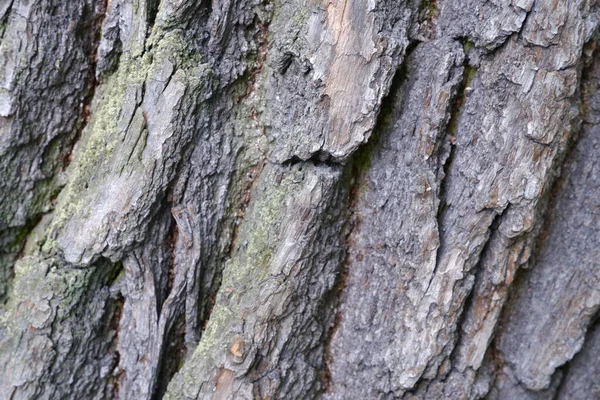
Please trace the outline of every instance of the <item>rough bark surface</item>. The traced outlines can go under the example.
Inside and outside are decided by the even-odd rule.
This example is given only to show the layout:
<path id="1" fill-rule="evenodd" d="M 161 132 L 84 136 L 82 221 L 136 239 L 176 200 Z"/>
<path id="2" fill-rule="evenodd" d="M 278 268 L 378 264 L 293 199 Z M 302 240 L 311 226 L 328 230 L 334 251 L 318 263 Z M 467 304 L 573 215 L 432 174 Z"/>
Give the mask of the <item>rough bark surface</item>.
<path id="1" fill-rule="evenodd" d="M 0 0 L 0 217 L 0 397 L 15 399 L 482 399 L 588 399 L 599 398 L 600 310 L 600 53 L 596 51 L 600 6 L 594 0 L 327 0 L 107 0 Z"/>

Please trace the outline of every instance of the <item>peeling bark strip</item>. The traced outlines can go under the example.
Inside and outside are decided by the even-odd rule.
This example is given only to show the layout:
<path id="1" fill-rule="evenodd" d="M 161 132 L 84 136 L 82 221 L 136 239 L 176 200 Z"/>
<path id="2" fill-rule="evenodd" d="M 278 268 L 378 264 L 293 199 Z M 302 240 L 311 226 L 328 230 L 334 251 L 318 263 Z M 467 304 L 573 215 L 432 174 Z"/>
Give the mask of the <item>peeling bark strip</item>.
<path id="1" fill-rule="evenodd" d="M 600 10 L 595 2 L 584 0 L 406 0 L 280 0 L 112 0 L 107 2 L 17 0 L 0 3 L 0 217 L 0 396 L 15 399 L 359 399 L 588 399 L 600 397 L 598 385 L 600 282 L 600 232 L 599 109 L 600 55 L 595 51 Z"/>

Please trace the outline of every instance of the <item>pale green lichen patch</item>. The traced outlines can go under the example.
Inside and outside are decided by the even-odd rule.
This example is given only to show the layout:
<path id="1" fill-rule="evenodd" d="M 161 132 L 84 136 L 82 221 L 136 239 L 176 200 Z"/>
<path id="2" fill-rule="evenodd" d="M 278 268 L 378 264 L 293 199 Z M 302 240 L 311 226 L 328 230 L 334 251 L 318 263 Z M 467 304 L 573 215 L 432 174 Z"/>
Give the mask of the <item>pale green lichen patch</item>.
<path id="1" fill-rule="evenodd" d="M 151 177 L 153 171 L 156 154 L 149 154 L 150 161 L 143 160 L 143 152 L 150 134 L 141 121 L 146 116 L 139 110 L 144 100 L 144 88 L 150 82 L 161 82 L 165 85 L 172 80 L 179 89 L 175 89 L 173 96 L 180 96 L 185 92 L 194 93 L 199 87 L 210 93 L 213 72 L 202 63 L 201 53 L 186 51 L 186 44 L 181 35 L 181 31 L 168 32 L 156 32 L 148 41 L 148 51 L 142 55 L 133 57 L 122 56 L 118 71 L 111 75 L 97 91 L 98 99 L 93 112 L 91 123 L 86 127 L 78 151 L 69 171 L 70 180 L 60 196 L 53 223 L 49 231 L 49 238 L 56 238 L 67 222 L 73 219 L 84 221 L 89 215 L 91 206 L 100 201 L 111 201 L 103 198 L 104 187 L 121 174 L 126 174 Z M 178 109 L 183 106 L 179 98 L 173 100 L 173 116 L 166 115 L 162 118 L 177 118 Z M 44 250 L 49 251 L 56 244 L 50 240 Z M 153 97 L 162 95 L 156 92 L 151 94 L 150 102 L 159 101 Z M 105 235 L 99 232 L 98 237 Z"/>
<path id="2" fill-rule="evenodd" d="M 177 66 L 177 69 L 189 70 L 204 62 L 203 55 L 199 52 L 190 51 L 189 44 L 182 37 L 183 30 L 178 29 L 167 31 L 155 30 L 148 40 L 147 47 L 152 49 L 151 56 L 153 66 L 160 66 L 163 61 L 168 60 L 172 63 Z M 149 74 L 152 75 L 152 69 Z"/>
<path id="3" fill-rule="evenodd" d="M 18 363 L 34 366 L 35 370 L 31 370 L 30 379 L 43 379 L 41 374 L 51 368 L 72 367 L 69 362 L 78 357 L 78 351 L 87 341 L 104 340 L 98 324 L 103 322 L 101 312 L 111 300 L 108 288 L 122 269 L 119 264 L 112 264 L 99 260 L 95 265 L 85 269 L 73 268 L 57 257 L 48 257 L 38 254 L 25 256 L 16 263 L 13 293 L 0 318 L 0 356 L 8 361 L 7 368 L 19 368 Z M 79 343 L 71 340 L 75 337 L 80 338 Z M 12 379 L 10 373 L 8 379 Z"/>
<path id="4" fill-rule="evenodd" d="M 236 321 L 236 313 L 219 303 L 214 309 L 209 323 L 200 343 L 192 355 L 179 374 L 177 374 L 170 385 L 171 389 L 164 398 L 167 399 L 175 399 L 180 398 L 177 392 L 189 393 L 193 393 L 199 372 L 212 364 L 219 364 L 219 360 L 215 360 L 214 357 L 224 356 L 228 349 L 229 342 L 234 334 L 231 332 L 234 321 Z"/>
<path id="5" fill-rule="evenodd" d="M 77 304 L 81 296 L 84 292 L 85 278 L 89 271 L 79 270 L 69 270 L 59 269 L 55 266 L 59 260 L 53 259 L 44 259 L 32 256 L 28 256 L 19 260 L 15 266 L 15 277 L 13 291 L 1 324 L 6 328 L 9 336 L 18 331 L 28 329 L 42 329 L 49 328 L 56 318 L 63 319 L 72 307 Z M 56 301 L 60 301 L 61 307 L 55 307 Z"/>
<path id="6" fill-rule="evenodd" d="M 292 50 L 300 54 L 307 50 L 308 44 L 306 39 L 308 26 L 308 19 L 315 10 L 303 3 L 285 1 L 287 2 L 278 2 L 275 4 L 273 18 L 271 24 L 271 31 L 277 32 L 276 39 L 276 46 L 284 47 L 288 50 Z"/>
<path id="7" fill-rule="evenodd" d="M 247 223 L 241 227 L 237 244 L 239 249 L 231 264 L 225 268 L 223 285 L 228 285 L 245 287 L 248 281 L 265 279 L 269 272 L 269 263 L 276 249 L 275 247 L 278 241 L 287 209 L 286 201 L 291 191 L 299 189 L 298 185 L 304 180 L 304 172 L 298 166 L 288 169 L 268 166 L 263 174 L 255 195 L 260 196 L 250 206 L 249 213 L 246 219 Z"/>
<path id="8" fill-rule="evenodd" d="M 140 63 L 132 61 L 122 62 L 118 72 L 110 76 L 101 93 L 102 98 L 95 111 L 90 125 L 85 129 L 81 152 L 76 157 L 70 170 L 71 179 L 61 195 L 51 229 L 53 231 L 60 229 L 71 216 L 85 209 L 85 205 L 81 201 L 90 185 L 94 185 L 101 180 L 102 176 L 110 172 L 110 161 L 123 133 L 119 131 L 119 124 L 126 93 L 128 88 L 132 88 L 143 83 L 145 76 L 144 68 L 140 68 Z"/>
<path id="9" fill-rule="evenodd" d="M 0 321 L 0 326 L 6 333 L 7 337 L 13 336 L 20 337 L 19 332 L 28 332 L 33 335 L 38 331 L 42 334 L 53 327 L 74 316 L 75 311 L 86 307 L 91 297 L 99 295 L 98 289 L 103 286 L 110 286 L 122 273 L 123 269 L 121 264 L 109 264 L 101 261 L 91 268 L 79 269 L 65 265 L 61 259 L 54 257 L 49 258 L 39 254 L 35 256 L 26 256 L 17 261 L 15 268 L 15 274 L 14 285 L 10 300 Z"/>
<path id="10" fill-rule="evenodd" d="M 233 310 L 219 302 L 215 307 L 211 315 L 210 321 L 200 343 L 193 353 L 189 360 L 184 365 L 180 372 L 174 377 L 169 385 L 169 389 L 163 399 L 178 399 L 183 397 L 184 395 L 189 396 L 196 392 L 197 377 L 202 375 L 202 371 L 209 369 L 211 365 L 218 365 L 224 362 L 231 339 L 234 335 L 233 331 L 235 322 L 239 320 L 239 310 Z"/>

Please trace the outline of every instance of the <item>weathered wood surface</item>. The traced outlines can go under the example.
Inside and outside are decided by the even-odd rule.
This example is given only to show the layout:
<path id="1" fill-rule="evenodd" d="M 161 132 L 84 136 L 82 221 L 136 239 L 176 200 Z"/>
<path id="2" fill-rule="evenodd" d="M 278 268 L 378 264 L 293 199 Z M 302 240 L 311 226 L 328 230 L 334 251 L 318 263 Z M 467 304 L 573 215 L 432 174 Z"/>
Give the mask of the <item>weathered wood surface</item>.
<path id="1" fill-rule="evenodd" d="M 312 398 L 333 399 L 589 399 L 599 397 L 600 216 L 600 55 L 596 50 L 600 5 L 590 0 L 404 1 L 122 0 L 96 1 L 0 0 L 0 284 L 0 397 L 16 399 L 99 398 L 142 399 Z"/>

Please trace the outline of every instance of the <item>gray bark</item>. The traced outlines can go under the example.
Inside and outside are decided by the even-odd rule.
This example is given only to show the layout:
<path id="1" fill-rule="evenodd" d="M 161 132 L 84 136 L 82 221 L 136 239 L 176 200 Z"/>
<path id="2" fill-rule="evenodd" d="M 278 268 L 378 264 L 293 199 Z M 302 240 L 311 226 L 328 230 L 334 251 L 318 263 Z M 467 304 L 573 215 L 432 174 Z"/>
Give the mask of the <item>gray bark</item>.
<path id="1" fill-rule="evenodd" d="M 590 399 L 599 397 L 600 211 L 600 54 L 596 51 L 600 6 L 592 0 L 410 0 L 406 1 L 194 0 L 0 0 L 0 247 L 0 397 L 15 399 L 365 399 Z"/>

